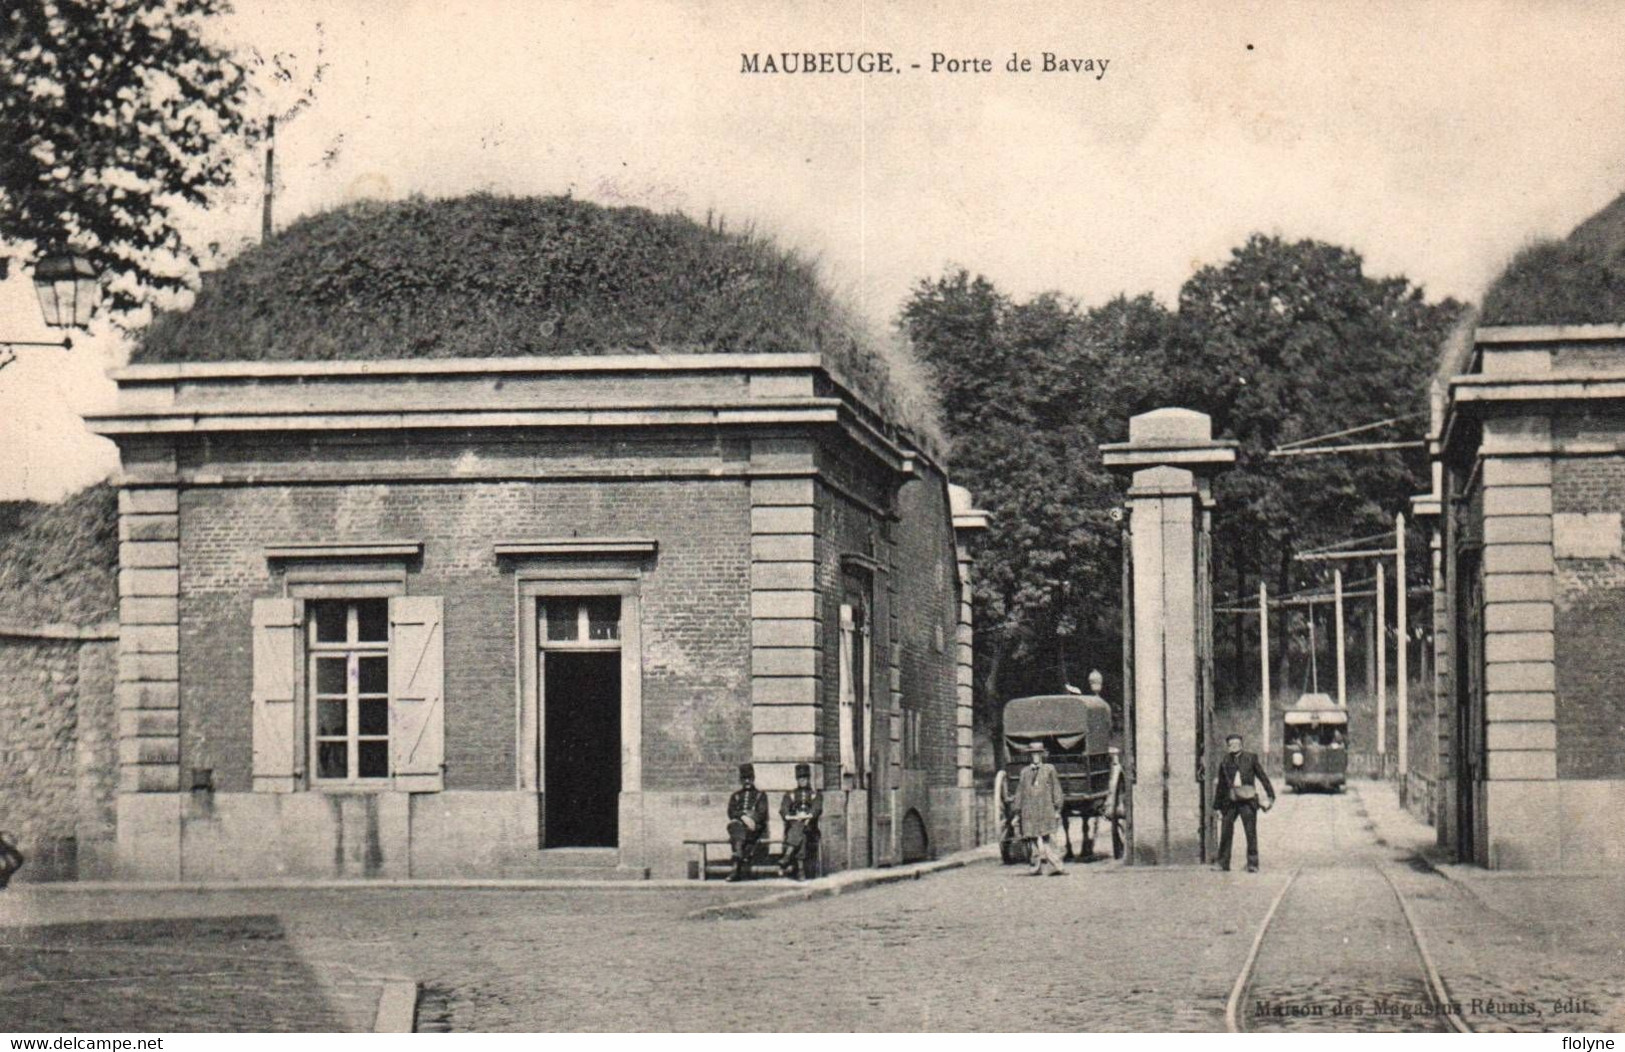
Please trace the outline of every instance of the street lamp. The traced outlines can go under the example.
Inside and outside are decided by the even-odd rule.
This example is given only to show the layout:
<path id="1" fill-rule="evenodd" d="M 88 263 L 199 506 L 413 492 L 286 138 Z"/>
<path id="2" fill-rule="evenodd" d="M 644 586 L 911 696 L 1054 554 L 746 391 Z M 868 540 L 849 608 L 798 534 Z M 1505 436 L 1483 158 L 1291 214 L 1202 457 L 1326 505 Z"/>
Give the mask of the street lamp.
<path id="1" fill-rule="evenodd" d="M 35 266 L 33 280 L 45 323 L 49 327 L 63 329 L 86 328 L 97 306 L 99 286 L 96 270 L 85 257 L 66 252 L 53 252 L 43 257 Z M 59 347 L 72 350 L 71 336 L 66 335 L 59 341 L 0 340 L 0 370 L 15 359 L 14 347 Z"/>

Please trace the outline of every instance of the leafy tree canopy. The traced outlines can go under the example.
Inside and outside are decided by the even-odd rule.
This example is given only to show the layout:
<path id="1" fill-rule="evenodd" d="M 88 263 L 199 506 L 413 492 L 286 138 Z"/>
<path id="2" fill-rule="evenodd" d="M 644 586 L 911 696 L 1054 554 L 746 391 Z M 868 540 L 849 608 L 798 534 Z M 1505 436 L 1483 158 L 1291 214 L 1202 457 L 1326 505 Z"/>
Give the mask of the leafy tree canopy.
<path id="1" fill-rule="evenodd" d="M 230 180 L 233 157 L 245 129 L 244 113 L 249 91 L 245 70 L 228 51 L 206 40 L 205 21 L 227 10 L 225 0 L 9 0 L 0 21 L 0 253 L 42 253 L 65 245 L 85 255 L 105 277 L 110 307 L 123 313 L 195 284 L 197 259 L 176 228 L 177 210 L 204 204 Z"/>
<path id="2" fill-rule="evenodd" d="M 941 381 L 955 475 L 995 517 L 977 558 L 978 678 L 990 706 L 1024 692 L 1053 691 L 1098 666 L 1114 685 L 1120 660 L 1121 574 L 1120 528 L 1108 514 L 1122 499 L 1122 483 L 1101 468 L 1098 444 L 1125 438 L 1130 415 L 1173 404 L 1210 413 L 1217 435 L 1239 441 L 1239 465 L 1216 483 L 1215 593 L 1255 590 L 1261 576 L 1278 592 L 1317 572 L 1290 559 L 1295 551 L 1393 527 L 1393 515 L 1427 485 L 1425 453 L 1415 450 L 1273 460 L 1266 454 L 1283 443 L 1424 411 L 1435 351 L 1461 308 L 1453 302 L 1431 303 L 1405 278 L 1368 278 L 1358 254 L 1335 245 L 1253 236 L 1223 264 L 1203 268 L 1182 287 L 1176 313 L 1146 295 L 1087 308 L 1052 292 L 1020 304 L 963 269 L 918 285 L 901 311 L 901 324 Z M 1424 422 L 1412 418 L 1375 438 L 1417 437 Z"/>
<path id="3" fill-rule="evenodd" d="M 979 634 L 992 645 L 979 648 L 984 700 L 991 705 L 1018 694 L 1060 690 L 1060 678 L 1084 679 L 1090 662 L 1111 673 L 1117 634 L 1118 529 L 1110 513 L 1120 502 L 1120 485 L 1102 468 L 1098 445 L 1118 437 L 1127 418 L 1152 390 L 1171 315 L 1149 296 L 1116 300 L 1089 311 L 1055 293 L 1016 303 L 985 281 L 962 270 L 918 285 L 902 311 L 901 324 L 941 381 L 956 480 L 966 483 L 996 518 L 978 558 L 975 580 Z M 1069 650 L 1075 663 L 1063 669 Z"/>
<path id="4" fill-rule="evenodd" d="M 1343 247 L 1255 235 L 1223 265 L 1202 268 L 1180 290 L 1177 335 L 1168 347 L 1169 397 L 1213 416 L 1215 433 L 1240 441 L 1237 469 L 1220 477 L 1214 489 L 1222 510 L 1214 519 L 1218 538 L 1216 570 L 1223 574 L 1265 574 L 1279 578 L 1289 553 L 1389 528 L 1410 497 L 1428 488 L 1425 450 L 1372 451 L 1334 456 L 1270 458 L 1267 453 L 1283 444 L 1396 417 L 1403 424 L 1361 436 L 1372 440 L 1416 438 L 1423 434 L 1429 380 L 1437 350 L 1462 308 L 1452 300 L 1428 304 L 1422 290 L 1402 277 L 1375 278 L 1365 275 L 1360 255 Z"/>

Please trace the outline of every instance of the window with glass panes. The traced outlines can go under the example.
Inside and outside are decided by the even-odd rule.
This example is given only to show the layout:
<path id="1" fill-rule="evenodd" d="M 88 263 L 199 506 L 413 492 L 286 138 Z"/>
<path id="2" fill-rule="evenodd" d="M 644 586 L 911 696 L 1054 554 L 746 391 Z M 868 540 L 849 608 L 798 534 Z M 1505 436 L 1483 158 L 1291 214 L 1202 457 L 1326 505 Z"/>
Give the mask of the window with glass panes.
<path id="1" fill-rule="evenodd" d="M 922 713 L 918 708 L 906 707 L 903 710 L 903 745 L 904 765 L 909 768 L 922 768 Z"/>
<path id="2" fill-rule="evenodd" d="M 389 611 L 387 598 L 314 600 L 307 602 L 308 648 L 310 675 L 312 768 L 317 782 L 356 782 L 390 777 L 389 723 Z"/>
<path id="3" fill-rule="evenodd" d="M 621 639 L 621 597 L 617 595 L 545 597 L 541 604 L 542 626 L 541 645 L 550 648 L 565 644 L 583 644 L 588 649 L 593 644 L 616 644 Z"/>

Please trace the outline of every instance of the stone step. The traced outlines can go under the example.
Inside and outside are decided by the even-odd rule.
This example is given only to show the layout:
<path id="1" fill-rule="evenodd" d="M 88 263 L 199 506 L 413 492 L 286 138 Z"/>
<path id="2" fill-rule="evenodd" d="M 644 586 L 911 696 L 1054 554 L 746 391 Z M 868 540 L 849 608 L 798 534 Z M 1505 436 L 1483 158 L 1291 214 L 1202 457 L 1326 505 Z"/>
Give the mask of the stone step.
<path id="1" fill-rule="evenodd" d="M 642 881 L 650 879 L 650 870 L 644 867 L 631 867 L 590 865 L 586 866 L 569 866 L 553 864 L 539 865 L 512 864 L 501 867 L 500 877 L 504 879 L 579 881 Z"/>
<path id="2" fill-rule="evenodd" d="M 619 853 L 617 849 L 605 847 L 561 847 L 540 849 L 535 852 L 533 858 L 536 864 L 542 866 L 560 866 L 574 868 L 596 867 L 601 868 L 615 868 L 619 863 Z"/>
<path id="3" fill-rule="evenodd" d="M 506 878 L 520 879 L 595 880 L 647 880 L 650 872 L 644 867 L 624 867 L 619 864 L 619 852 L 613 848 L 553 848 L 538 850 L 526 860 L 503 865 L 501 875 Z"/>

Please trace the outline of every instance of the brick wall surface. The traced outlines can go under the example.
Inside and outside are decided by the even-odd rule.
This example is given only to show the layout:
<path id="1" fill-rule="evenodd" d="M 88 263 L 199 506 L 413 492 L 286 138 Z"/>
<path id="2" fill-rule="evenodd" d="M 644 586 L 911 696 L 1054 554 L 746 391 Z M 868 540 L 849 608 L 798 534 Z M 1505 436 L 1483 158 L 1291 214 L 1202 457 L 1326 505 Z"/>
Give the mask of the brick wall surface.
<path id="1" fill-rule="evenodd" d="M 816 540 L 817 575 L 826 643 L 821 656 L 823 701 L 822 718 L 826 787 L 842 787 L 840 766 L 839 643 L 840 607 L 848 587 L 869 587 L 871 606 L 871 704 L 874 715 L 873 728 L 882 742 L 888 743 L 881 753 L 881 762 L 889 762 L 889 732 L 888 654 L 890 643 L 890 618 L 884 574 L 871 574 L 861 568 L 843 569 L 843 555 L 858 555 L 879 560 L 885 557 L 885 522 L 871 510 L 828 486 L 818 487 L 818 534 Z"/>
<path id="2" fill-rule="evenodd" d="M 652 536 L 661 542 L 657 560 L 642 582 L 644 789 L 702 788 L 732 781 L 730 765 L 749 750 L 749 505 L 743 480 L 410 483 L 196 487 L 181 491 L 181 767 L 212 767 L 220 791 L 249 790 L 252 751 L 250 609 L 253 597 L 281 594 L 280 571 L 266 564 L 264 546 L 290 540 L 332 542 L 401 538 L 422 541 L 423 556 L 409 565 L 408 592 L 445 597 L 446 690 L 445 747 L 447 789 L 512 789 L 516 780 L 514 581 L 491 553 L 495 542 L 547 536 Z"/>
<path id="3" fill-rule="evenodd" d="M 0 637 L 0 772 L 0 829 L 12 834 L 30 860 L 18 879 L 66 878 L 78 875 L 78 855 L 112 836 L 112 810 L 117 767 L 112 682 L 114 645 L 110 642 Z"/>
<path id="4" fill-rule="evenodd" d="M 1554 464 L 1553 493 L 1553 512 L 1558 513 L 1625 512 L 1625 456 L 1558 457 Z M 1620 426 L 1625 430 L 1625 419 Z"/>
<path id="5" fill-rule="evenodd" d="M 900 520 L 896 525 L 896 594 L 899 612 L 903 705 L 921 710 L 921 764 L 931 786 L 956 785 L 957 725 L 956 653 L 958 580 L 957 555 L 945 485 L 940 475 L 929 473 L 903 486 L 898 499 Z"/>
<path id="6" fill-rule="evenodd" d="M 1618 558 L 1561 558 L 1557 560 L 1556 591 L 1557 751 L 1558 777 L 1568 779 L 1625 778 L 1625 632 L 1625 560 Z M 1554 466 L 1553 511 L 1560 514 L 1625 513 L 1625 456 L 1558 458 Z"/>

